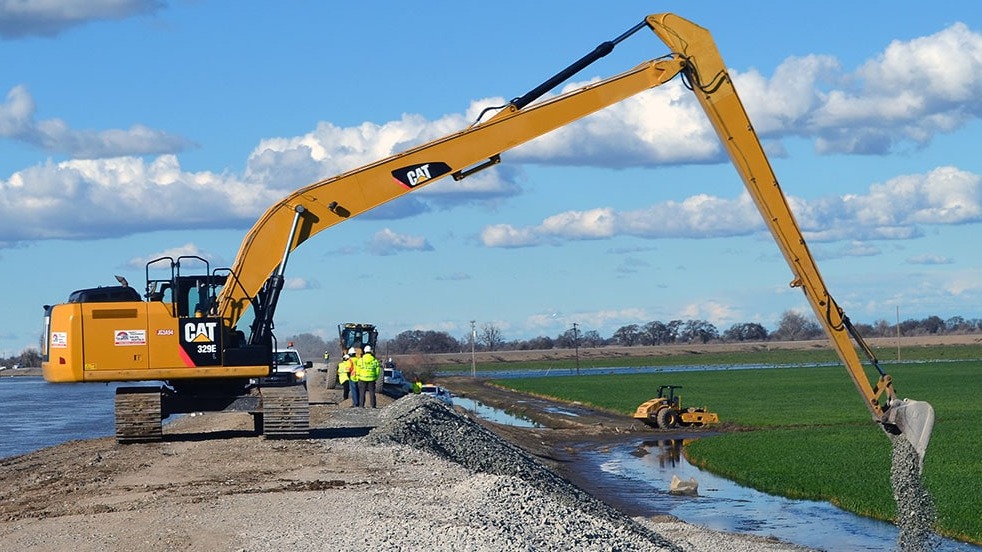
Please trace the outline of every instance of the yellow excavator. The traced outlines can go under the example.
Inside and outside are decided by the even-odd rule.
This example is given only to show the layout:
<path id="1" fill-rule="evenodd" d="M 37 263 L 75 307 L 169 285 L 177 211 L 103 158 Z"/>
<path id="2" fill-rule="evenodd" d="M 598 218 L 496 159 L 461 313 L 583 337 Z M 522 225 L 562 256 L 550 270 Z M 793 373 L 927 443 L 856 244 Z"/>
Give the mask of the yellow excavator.
<path id="1" fill-rule="evenodd" d="M 117 437 L 120 441 L 160 439 L 162 417 L 186 411 L 245 410 L 255 414 L 258 428 L 269 436 L 304 434 L 309 426 L 302 386 L 285 389 L 251 387 L 248 381 L 270 374 L 274 347 L 273 318 L 291 251 L 319 232 L 447 176 L 459 180 L 501 162 L 503 152 L 602 109 L 678 77 L 693 91 L 792 270 L 791 286 L 801 288 L 833 344 L 874 420 L 890 432 L 903 434 L 923 456 L 932 430 L 934 413 L 929 403 L 898 399 L 893 383 L 828 291 L 708 30 L 673 14 L 650 15 L 614 39 L 605 42 L 535 88 L 500 107 L 486 109 L 474 124 L 460 131 L 346 173 L 302 187 L 268 209 L 244 238 L 232 267 L 211 269 L 201 257 L 160 258 L 148 264 L 146 293 L 142 296 L 122 281 L 121 285 L 74 291 L 67 303 L 44 307 L 43 374 L 49 382 L 147 382 L 139 386 L 118 388 L 116 408 Z M 541 98 L 642 29 L 651 29 L 671 51 L 614 76 L 547 99 Z M 876 380 L 873 385 L 856 349 L 864 352 Z M 151 278 L 150 268 L 162 268 L 166 277 Z"/>

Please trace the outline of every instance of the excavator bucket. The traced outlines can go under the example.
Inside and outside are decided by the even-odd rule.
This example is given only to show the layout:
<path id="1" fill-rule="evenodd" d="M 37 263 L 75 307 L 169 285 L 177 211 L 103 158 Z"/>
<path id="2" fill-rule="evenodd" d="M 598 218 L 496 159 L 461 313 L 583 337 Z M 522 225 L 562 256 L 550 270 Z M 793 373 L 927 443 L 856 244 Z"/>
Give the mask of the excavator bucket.
<path id="1" fill-rule="evenodd" d="M 887 422 L 894 425 L 898 428 L 905 439 L 911 443 L 918 455 L 922 467 L 924 457 L 934 425 L 935 415 L 933 407 L 927 402 L 905 399 L 892 401 L 887 412 Z"/>

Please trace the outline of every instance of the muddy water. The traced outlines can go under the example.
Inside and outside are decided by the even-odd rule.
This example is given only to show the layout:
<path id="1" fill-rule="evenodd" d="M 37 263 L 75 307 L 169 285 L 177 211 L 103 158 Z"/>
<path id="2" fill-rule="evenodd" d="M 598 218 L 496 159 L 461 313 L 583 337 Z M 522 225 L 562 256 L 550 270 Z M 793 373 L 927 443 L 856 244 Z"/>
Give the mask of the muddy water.
<path id="1" fill-rule="evenodd" d="M 72 440 L 110 436 L 114 434 L 113 400 L 116 384 L 53 384 L 45 382 L 41 377 L 0 377 L 0 458 L 31 452 L 38 449 Z"/>

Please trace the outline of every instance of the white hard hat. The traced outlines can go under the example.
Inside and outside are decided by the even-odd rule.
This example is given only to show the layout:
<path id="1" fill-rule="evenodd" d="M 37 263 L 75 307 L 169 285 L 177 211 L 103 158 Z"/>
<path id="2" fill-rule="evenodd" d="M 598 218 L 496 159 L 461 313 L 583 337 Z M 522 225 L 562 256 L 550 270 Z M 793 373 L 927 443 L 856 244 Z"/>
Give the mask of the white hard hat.
<path id="1" fill-rule="evenodd" d="M 350 358 L 348 354 L 345 354 L 343 357 L 344 360 L 348 360 Z"/>
<path id="2" fill-rule="evenodd" d="M 364 352 L 366 352 L 367 353 L 372 351 L 372 347 L 370 345 L 366 345 L 364 348 Z"/>
<path id="3" fill-rule="evenodd" d="M 355 355 L 356 353 L 356 351 L 354 347 L 350 347 L 352 348 L 349 348 L 348 353 L 350 355 Z"/>

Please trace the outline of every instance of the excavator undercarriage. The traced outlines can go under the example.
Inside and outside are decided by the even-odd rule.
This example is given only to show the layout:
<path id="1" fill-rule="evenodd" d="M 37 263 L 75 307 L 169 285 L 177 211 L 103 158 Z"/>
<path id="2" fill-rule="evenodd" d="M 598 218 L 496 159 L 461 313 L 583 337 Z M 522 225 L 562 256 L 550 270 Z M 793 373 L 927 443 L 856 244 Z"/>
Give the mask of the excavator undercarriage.
<path id="1" fill-rule="evenodd" d="M 175 395 L 173 390 L 165 386 L 130 386 L 117 388 L 115 398 L 115 424 L 117 441 L 121 443 L 162 441 L 162 421 L 172 415 L 191 414 L 201 412 L 246 412 L 252 415 L 256 433 L 272 438 L 306 437 L 309 433 L 309 402 L 305 387 L 294 386 L 251 388 L 248 392 L 240 394 L 225 392 Z"/>

